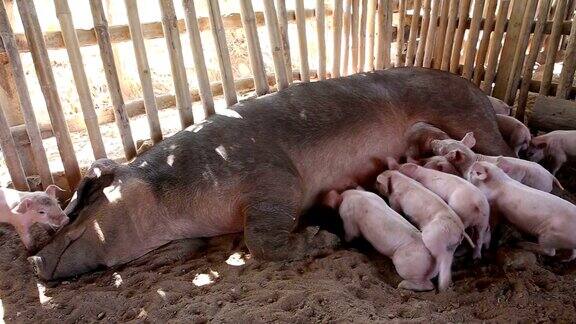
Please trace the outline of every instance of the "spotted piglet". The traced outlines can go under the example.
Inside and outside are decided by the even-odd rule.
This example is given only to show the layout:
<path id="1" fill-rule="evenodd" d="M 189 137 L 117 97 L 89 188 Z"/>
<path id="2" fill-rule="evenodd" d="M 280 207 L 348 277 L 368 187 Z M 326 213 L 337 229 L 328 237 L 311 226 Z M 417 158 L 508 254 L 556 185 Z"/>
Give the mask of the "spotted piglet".
<path id="1" fill-rule="evenodd" d="M 565 200 L 554 195 L 528 187 L 512 179 L 503 171 L 495 165 L 487 162 L 475 162 L 472 166 L 468 176 L 468 180 L 482 190 L 488 199 L 491 206 L 500 215 L 520 230 L 536 237 L 539 243 L 524 242 L 519 245 L 528 250 L 551 256 L 555 255 L 556 249 L 569 249 L 573 251 L 568 261 L 576 258 L 576 206 Z"/>
<path id="2" fill-rule="evenodd" d="M 400 215 L 388 206 L 384 200 L 376 194 L 361 190 L 346 190 L 340 195 L 335 191 L 328 192 L 327 198 L 331 207 L 339 209 L 339 213 L 343 221 L 345 232 L 345 239 L 349 241 L 361 235 L 381 253 L 391 258 L 397 272 L 404 280 L 399 283 L 398 288 L 420 291 L 434 290 L 434 284 L 429 280 L 437 274 L 435 260 L 423 243 L 421 232 Z"/>
<path id="3" fill-rule="evenodd" d="M 532 140 L 526 154 L 528 159 L 535 162 L 539 162 L 545 158 L 550 158 L 552 163 L 552 174 L 556 174 L 556 173 L 564 163 L 570 160 L 576 160 L 576 130 L 558 130 L 533 138 Z"/>
<path id="4" fill-rule="evenodd" d="M 464 236 L 473 247 L 474 245 L 464 230 L 464 225 L 454 211 L 438 196 L 414 180 L 395 170 L 388 170 L 377 177 L 376 189 L 389 199 L 390 205 L 396 212 L 402 212 L 414 222 L 421 230 L 424 244 L 435 258 L 439 269 L 439 289 L 443 291 L 447 290 L 451 283 L 451 266 L 454 252 Z"/>
<path id="5" fill-rule="evenodd" d="M 27 250 L 32 249 L 32 239 L 30 235 L 30 228 L 35 222 L 55 230 L 67 224 L 69 220 L 58 204 L 56 196 L 57 191 L 63 191 L 55 185 L 49 185 L 44 192 L 21 192 L 16 190 L 5 188 L 0 188 L 0 223 L 7 223 L 12 225 L 20 237 Z"/>

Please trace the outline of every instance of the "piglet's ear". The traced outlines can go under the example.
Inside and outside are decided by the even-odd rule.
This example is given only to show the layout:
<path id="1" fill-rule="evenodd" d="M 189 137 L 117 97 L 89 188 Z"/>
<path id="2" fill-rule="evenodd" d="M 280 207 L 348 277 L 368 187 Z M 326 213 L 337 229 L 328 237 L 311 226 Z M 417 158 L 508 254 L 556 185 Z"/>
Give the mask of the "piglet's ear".
<path id="1" fill-rule="evenodd" d="M 342 196 L 336 190 L 332 190 L 326 194 L 323 200 L 323 205 L 324 205 L 333 209 L 338 209 L 342 201 Z"/>
<path id="2" fill-rule="evenodd" d="M 49 195 L 50 197 L 55 198 L 56 198 L 57 191 L 58 192 L 62 192 L 66 191 L 62 189 L 56 185 L 52 184 L 46 188 L 45 193 Z"/>
<path id="3" fill-rule="evenodd" d="M 542 142 L 540 143 L 539 143 L 535 146 L 539 149 L 545 149 L 547 146 L 547 142 Z"/>
<path id="4" fill-rule="evenodd" d="M 31 207 L 32 203 L 31 199 L 27 198 L 23 198 L 17 207 L 16 210 L 17 213 L 21 213 L 22 214 L 27 212 Z"/>
<path id="5" fill-rule="evenodd" d="M 403 164 L 400 168 L 399 171 L 403 173 L 410 173 L 410 174 L 414 172 L 418 169 L 418 165 L 417 165 L 413 163 L 405 163 L 407 164 Z"/>
<path id="6" fill-rule="evenodd" d="M 449 161 L 454 163 L 458 163 L 462 161 L 464 156 L 462 152 L 460 150 L 456 149 L 451 151 L 447 154 L 446 153 L 445 158 Z"/>
<path id="7" fill-rule="evenodd" d="M 471 148 L 475 146 L 476 142 L 476 140 L 473 132 L 468 132 L 463 138 L 461 141 L 463 144 L 469 148 Z"/>

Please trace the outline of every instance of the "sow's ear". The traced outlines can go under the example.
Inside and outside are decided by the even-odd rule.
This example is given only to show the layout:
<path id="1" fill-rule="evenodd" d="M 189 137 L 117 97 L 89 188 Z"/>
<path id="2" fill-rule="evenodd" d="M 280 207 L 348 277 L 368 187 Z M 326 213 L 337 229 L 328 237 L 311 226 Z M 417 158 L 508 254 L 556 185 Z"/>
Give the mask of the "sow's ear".
<path id="1" fill-rule="evenodd" d="M 471 148 L 475 146 L 476 142 L 473 132 L 468 132 L 463 138 L 461 141 L 463 144 L 469 148 Z"/>

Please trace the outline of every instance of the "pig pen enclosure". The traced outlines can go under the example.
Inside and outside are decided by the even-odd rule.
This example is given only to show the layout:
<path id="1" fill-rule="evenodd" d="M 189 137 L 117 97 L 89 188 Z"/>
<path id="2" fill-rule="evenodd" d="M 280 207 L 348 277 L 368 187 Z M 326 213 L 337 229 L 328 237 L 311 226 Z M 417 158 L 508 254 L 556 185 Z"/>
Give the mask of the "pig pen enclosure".
<path id="1" fill-rule="evenodd" d="M 559 129 L 576 129 L 576 25 L 574 0 L 201 0 L 118 1 L 84 0 L 1 0 L 0 7 L 0 184 L 22 190 L 38 190 L 54 183 L 67 190 L 61 201 L 68 200 L 90 163 L 105 157 L 128 162 L 147 147 L 213 114 L 229 114 L 233 104 L 289 87 L 294 83 L 309 82 L 398 66 L 418 66 L 449 71 L 473 82 L 485 92 L 513 106 L 513 116 L 528 125 L 534 133 Z M 176 241 L 129 264 L 59 282 L 42 282 L 34 276 L 25 251 L 11 227 L 0 224 L 0 321 L 14 322 L 170 321 L 265 322 L 356 321 L 552 321 L 573 322 L 576 318 L 576 265 L 516 249 L 512 243 L 519 238 L 512 230 L 501 248 L 477 262 L 466 256 L 457 259 L 454 266 L 454 288 L 448 292 L 416 293 L 395 288 L 400 280 L 391 262 L 362 240 L 347 243 L 325 257 L 293 262 L 259 262 L 251 259 L 240 234 L 211 238 Z M 576 167 L 567 164 L 558 175 L 567 191 L 556 194 L 576 203 Z M 304 218 L 339 233 L 342 228 L 324 223 L 323 210 L 312 210 Z M 38 247 L 49 238 L 40 228 L 34 230 Z"/>

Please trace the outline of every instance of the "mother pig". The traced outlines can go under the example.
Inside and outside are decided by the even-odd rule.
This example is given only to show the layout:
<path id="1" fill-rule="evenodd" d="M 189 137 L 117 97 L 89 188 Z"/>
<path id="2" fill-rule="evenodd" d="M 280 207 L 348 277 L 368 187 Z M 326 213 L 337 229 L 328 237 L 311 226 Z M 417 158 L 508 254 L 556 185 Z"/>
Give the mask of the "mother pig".
<path id="1" fill-rule="evenodd" d="M 318 254 L 334 246 L 338 240 L 330 233 L 313 231 L 295 232 L 299 215 L 314 204 L 327 191 L 372 181 L 381 170 L 382 161 L 387 157 L 400 158 L 408 146 L 402 135 L 414 123 L 425 122 L 439 127 L 452 137 L 460 138 L 472 130 L 477 137 L 476 152 L 489 155 L 513 155 L 501 136 L 488 97 L 471 83 L 459 77 L 445 72 L 418 68 L 398 68 L 312 83 L 299 84 L 279 92 L 237 104 L 231 114 L 214 116 L 165 140 L 127 165 L 120 165 L 108 160 L 96 162 L 80 185 L 75 199 L 65 210 L 73 222 L 57 234 L 52 241 L 30 260 L 41 278 L 49 280 L 75 275 L 102 267 L 108 267 L 130 261 L 173 240 L 209 236 L 244 231 L 245 241 L 253 257 L 263 260 L 296 259 Z"/>

